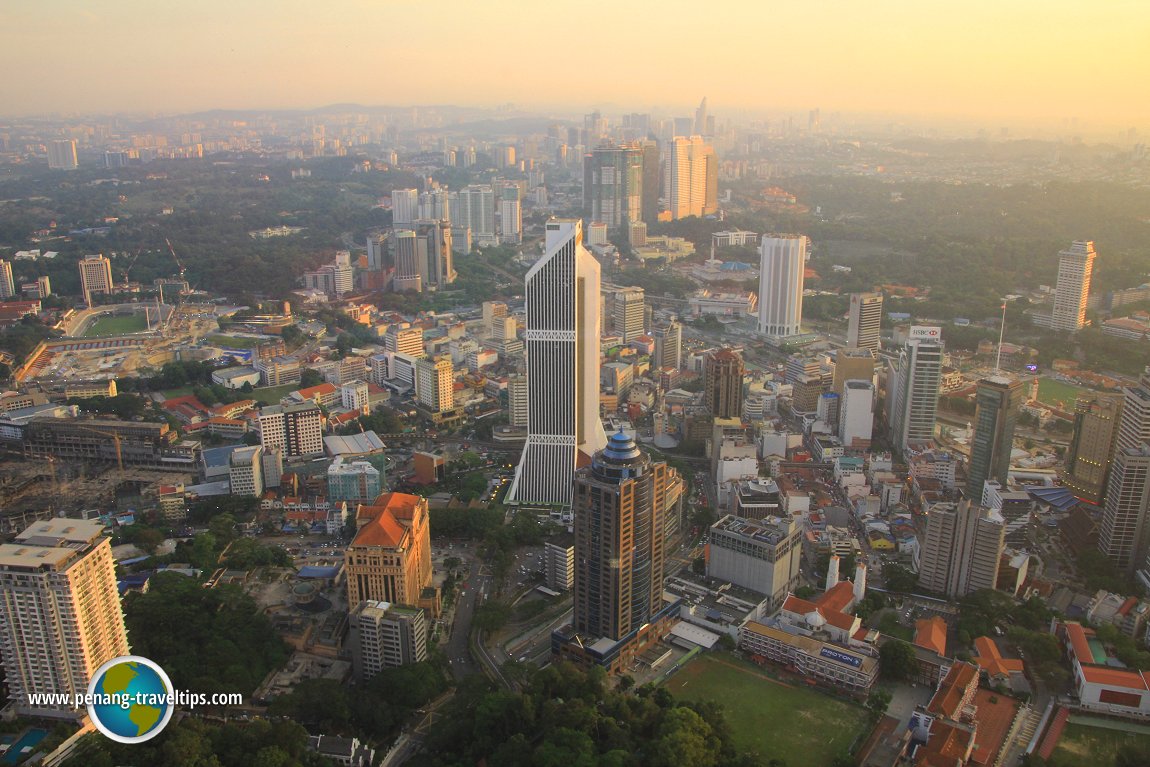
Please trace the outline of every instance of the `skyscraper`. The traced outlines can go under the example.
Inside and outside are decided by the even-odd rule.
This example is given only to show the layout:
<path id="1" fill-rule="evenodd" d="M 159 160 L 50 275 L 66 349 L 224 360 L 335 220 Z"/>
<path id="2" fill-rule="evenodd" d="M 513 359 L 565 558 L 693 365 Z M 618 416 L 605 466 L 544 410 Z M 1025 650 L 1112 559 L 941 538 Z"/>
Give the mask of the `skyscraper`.
<path id="1" fill-rule="evenodd" d="M 723 348 L 707 354 L 704 360 L 705 402 L 712 416 L 716 418 L 742 418 L 744 364 L 741 356 L 731 349 Z"/>
<path id="2" fill-rule="evenodd" d="M 413 223 L 418 217 L 419 192 L 415 189 L 392 190 L 392 220 L 393 226 Z"/>
<path id="3" fill-rule="evenodd" d="M 642 288 L 632 287 L 616 289 L 613 298 L 613 324 L 614 332 L 622 337 L 623 343 L 630 343 L 644 334 L 645 328 L 645 292 Z"/>
<path id="4" fill-rule="evenodd" d="M 454 282 L 457 275 L 453 263 L 452 232 L 450 224 L 445 221 L 421 220 L 415 222 L 417 263 L 419 268 L 424 288 L 431 287 L 442 288 Z"/>
<path id="5" fill-rule="evenodd" d="M 53 140 L 48 143 L 48 163 L 50 169 L 72 170 L 78 167 L 76 144 L 75 140 L 65 139 L 63 140 Z"/>
<path id="6" fill-rule="evenodd" d="M 1121 570 L 1129 570 L 1140 564 L 1146 558 L 1147 538 L 1147 516 L 1150 509 L 1150 446 L 1143 444 L 1136 448 L 1119 448 L 1115 454 L 1108 481 L 1099 533 L 1099 550 Z"/>
<path id="7" fill-rule="evenodd" d="M 657 142 L 652 140 L 643 140 L 638 143 L 642 154 L 642 183 L 641 220 L 650 226 L 657 222 L 660 208 L 659 197 L 663 190 L 662 176 L 663 170 L 663 164 L 660 160 L 660 150 Z"/>
<path id="8" fill-rule="evenodd" d="M 573 508 L 575 543 L 574 605 L 573 628 L 583 636 L 619 640 L 649 622 L 662 605 L 665 546 L 663 519 L 668 472 L 667 464 L 653 461 L 637 447 L 632 437 L 620 432 L 611 436 L 606 447 L 595 454 L 590 466 L 579 470 L 575 475 Z"/>
<path id="9" fill-rule="evenodd" d="M 15 296 L 16 292 L 12 269 L 12 264 L 0 258 L 0 299 L 10 298 Z"/>
<path id="10" fill-rule="evenodd" d="M 509 185 L 504 187 L 501 193 L 500 210 L 501 243 L 509 244 L 517 244 L 522 242 L 522 204 L 518 186 Z"/>
<path id="11" fill-rule="evenodd" d="M 1075 332 L 1084 326 L 1087 301 L 1091 283 L 1093 263 L 1096 255 L 1092 241 L 1074 241 L 1070 247 L 1059 253 L 1059 263 L 1052 315 L 1052 328 L 1056 330 Z"/>
<path id="12" fill-rule="evenodd" d="M 1074 433 L 1066 457 L 1065 467 L 1058 472 L 1062 482 L 1078 499 L 1097 506 L 1101 504 L 1105 493 L 1107 480 L 1116 447 L 1122 404 L 1121 398 L 1089 394 L 1080 397 L 1076 400 Z"/>
<path id="13" fill-rule="evenodd" d="M 935 503 L 928 508 L 926 530 L 920 562 L 919 583 L 923 588 L 955 598 L 960 598 L 974 591 L 996 587 L 1000 558 L 1004 543 L 1005 529 L 1001 516 L 968 500 L 963 500 L 958 503 Z"/>
<path id="14" fill-rule="evenodd" d="M 773 336 L 792 336 L 800 333 L 807 238 L 803 235 L 783 234 L 772 234 L 763 236 L 760 246 L 759 316 L 758 331 L 763 334 Z"/>
<path id="15" fill-rule="evenodd" d="M 82 259 L 78 263 L 82 293 L 88 306 L 92 306 L 91 296 L 97 293 L 108 294 L 114 292 L 114 284 L 111 269 L 110 260 L 101 254 L 97 255 L 87 255 Z"/>
<path id="16" fill-rule="evenodd" d="M 707 124 L 708 120 L 707 109 L 707 100 L 705 96 L 700 103 L 699 107 L 696 109 L 693 130 L 694 133 L 701 136 L 707 134 Z"/>
<path id="17" fill-rule="evenodd" d="M 594 149 L 584 157 L 584 207 L 588 221 L 605 223 L 612 233 L 620 232 L 629 222 L 641 220 L 644 187 L 642 150 L 636 146 L 602 146 Z"/>
<path id="18" fill-rule="evenodd" d="M 651 366 L 654 371 L 669 368 L 676 370 L 681 369 L 682 349 L 682 326 L 676 321 L 672 320 L 664 324 L 655 326 L 652 331 L 655 347 L 654 356 L 651 362 Z"/>
<path id="19" fill-rule="evenodd" d="M 599 415 L 600 265 L 582 245 L 582 223 L 572 220 L 550 220 L 546 225 L 546 253 L 526 274 L 526 318 L 525 351 L 528 380 L 528 438 L 507 497 L 510 501 L 570 505 L 574 471 L 607 443 Z"/>
<path id="20" fill-rule="evenodd" d="M 454 409 L 454 371 L 451 357 L 446 356 L 436 359 L 419 358 L 415 364 L 416 395 L 418 404 L 435 413 L 441 413 Z"/>
<path id="21" fill-rule="evenodd" d="M 666 204 L 672 221 L 692 216 L 704 216 L 714 214 L 717 210 L 717 163 L 713 147 L 700 136 L 695 135 L 688 138 L 680 136 L 674 137 L 666 148 L 664 179 Z"/>
<path id="22" fill-rule="evenodd" d="M 487 246 L 498 243 L 495 221 L 495 192 L 491 186 L 479 185 L 471 185 L 458 192 L 451 202 L 452 224 L 462 228 L 469 228 L 474 239 L 481 245 Z"/>
<path id="23" fill-rule="evenodd" d="M 70 706 L 32 707 L 29 694 L 63 694 L 73 696 L 86 692 L 93 673 L 107 661 L 130 653 L 118 591 L 110 540 L 104 536 L 102 522 L 59 518 L 36 522 L 18 535 L 13 543 L 0 545 L 0 654 L 3 660 L 9 696 L 16 713 L 35 715 L 69 714 L 76 713 Z"/>
<path id="24" fill-rule="evenodd" d="M 426 220 L 451 222 L 451 215 L 449 193 L 444 189 L 435 189 L 419 195 L 418 208 L 418 219 Z"/>
<path id="25" fill-rule="evenodd" d="M 940 328 L 927 326 L 911 326 L 907 343 L 888 373 L 888 399 L 887 414 L 890 442 L 900 452 L 904 454 L 910 444 L 933 441 L 944 351 Z"/>
<path id="26" fill-rule="evenodd" d="M 880 350 L 881 326 L 883 299 L 882 293 L 851 293 L 848 320 L 847 347 L 869 349 L 877 354 Z"/>
<path id="27" fill-rule="evenodd" d="M 966 497 L 976 504 L 981 503 L 985 480 L 995 480 L 1005 487 L 1008 483 L 1008 477 L 1014 433 L 1025 394 L 1024 386 L 1021 380 L 998 375 L 979 380 L 976 391 L 976 410 L 974 420 L 974 431 L 971 438 Z"/>
<path id="28" fill-rule="evenodd" d="M 1117 448 L 1136 448 L 1145 443 L 1150 443 L 1150 367 L 1146 367 L 1137 386 L 1124 388 L 1122 412 L 1119 422 L 1119 431 L 1117 441 Z"/>

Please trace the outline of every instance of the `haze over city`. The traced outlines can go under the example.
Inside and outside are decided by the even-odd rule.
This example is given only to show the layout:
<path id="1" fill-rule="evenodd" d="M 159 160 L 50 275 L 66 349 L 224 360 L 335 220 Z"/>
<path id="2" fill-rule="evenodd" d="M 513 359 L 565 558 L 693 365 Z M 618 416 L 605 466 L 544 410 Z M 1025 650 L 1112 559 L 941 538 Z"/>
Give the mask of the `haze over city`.
<path id="1" fill-rule="evenodd" d="M 311 108 L 333 103 L 495 105 L 577 112 L 588 107 L 684 107 L 704 94 L 731 114 L 821 108 L 824 113 L 873 113 L 986 120 L 991 125 L 1056 125 L 1070 118 L 1083 130 L 1140 127 L 1150 122 L 1150 101 L 1132 97 L 1136 79 L 1150 70 L 1150 7 L 1136 0 L 1099 3 L 980 0 L 947 7 L 915 2 L 727 3 L 705 8 L 694 3 L 639 1 L 622 5 L 604 0 L 562 5 L 508 2 L 393 3 L 338 0 L 320 7 L 296 0 L 257 0 L 241 3 L 206 0 L 193 7 L 116 0 L 104 3 L 57 1 L 7 3 L 0 10 L 0 67 L 8 74 L 0 85 L 0 113 L 9 115 L 195 111 L 209 109 Z"/>

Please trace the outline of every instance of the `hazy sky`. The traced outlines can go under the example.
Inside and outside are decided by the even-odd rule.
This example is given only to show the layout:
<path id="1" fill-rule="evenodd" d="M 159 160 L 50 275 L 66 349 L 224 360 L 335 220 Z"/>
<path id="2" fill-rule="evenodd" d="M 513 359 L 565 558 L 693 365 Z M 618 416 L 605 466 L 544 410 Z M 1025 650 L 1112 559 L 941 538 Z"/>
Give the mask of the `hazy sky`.
<path id="1" fill-rule="evenodd" d="M 923 0 L 751 0 L 716 2 L 593 0 L 563 4 L 542 0 L 295 0 L 0 0 L 0 115 L 144 110 L 169 112 L 213 108 L 313 107 L 333 103 L 568 106 L 573 113 L 596 105 L 641 110 L 662 105 L 682 109 L 707 94 L 714 112 L 804 110 L 971 116 L 992 121 L 1078 118 L 1088 125 L 1150 126 L 1150 2 L 1143 0 L 966 0 L 960 3 Z"/>

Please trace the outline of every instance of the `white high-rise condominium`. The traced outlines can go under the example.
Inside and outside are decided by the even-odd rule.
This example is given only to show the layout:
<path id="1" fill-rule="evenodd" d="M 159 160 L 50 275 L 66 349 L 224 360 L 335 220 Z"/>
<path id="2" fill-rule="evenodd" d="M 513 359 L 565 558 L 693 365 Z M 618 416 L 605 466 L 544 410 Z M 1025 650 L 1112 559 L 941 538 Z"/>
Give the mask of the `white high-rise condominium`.
<path id="1" fill-rule="evenodd" d="M 64 140 L 54 140 L 48 143 L 48 161 L 50 169 L 72 170 L 78 167 L 76 144 L 74 140 L 66 139 Z"/>
<path id="2" fill-rule="evenodd" d="M 418 214 L 419 219 L 451 222 L 451 215 L 449 199 L 449 193 L 443 189 L 436 189 L 419 195 Z"/>
<path id="3" fill-rule="evenodd" d="M 880 351 L 880 340 L 883 297 L 881 293 L 852 293 L 850 299 L 848 321 L 847 348 L 870 349 L 876 353 Z"/>
<path id="4" fill-rule="evenodd" d="M 797 335 L 800 331 L 807 238 L 803 235 L 785 234 L 772 234 L 763 236 L 760 246 L 759 330 L 762 334 L 781 337 Z"/>
<path id="5" fill-rule="evenodd" d="M 410 224 L 418 218 L 419 192 L 414 189 L 392 190 L 392 221 L 394 225 Z"/>
<path id="6" fill-rule="evenodd" d="M 897 361 L 893 363 L 888 375 L 888 399 L 887 414 L 890 442 L 899 452 L 905 452 L 909 444 L 933 441 L 936 420 L 944 350 L 939 327 L 911 326 L 909 338 Z"/>
<path id="7" fill-rule="evenodd" d="M 582 226 L 578 220 L 551 220 L 546 225 L 546 253 L 526 274 L 526 361 L 528 380 L 528 438 L 507 498 L 513 502 L 571 505 L 574 472 L 608 442 L 599 417 L 600 265 L 582 245 Z"/>
<path id="8" fill-rule="evenodd" d="M 17 714 L 68 716 L 79 713 L 69 705 L 32 705 L 29 695 L 55 694 L 73 697 L 86 691 L 92 676 L 103 663 L 130 652 L 118 593 L 111 547 L 100 522 L 60 518 L 37 522 L 18 535 L 13 543 L 0 545 L 0 654 L 3 660 L 9 697 Z"/>
<path id="9" fill-rule="evenodd" d="M 459 191 L 450 203 L 453 225 L 465 228 L 470 228 L 472 237 L 481 245 L 490 245 L 498 243 L 495 221 L 495 192 L 491 186 L 471 185 Z"/>
<path id="10" fill-rule="evenodd" d="M 1074 241 L 1068 249 L 1059 252 L 1059 265 L 1053 306 L 1051 326 L 1056 330 L 1074 332 L 1084 327 L 1087 301 L 1091 283 L 1093 264 L 1096 255 L 1093 241 Z"/>
<path id="11" fill-rule="evenodd" d="M 11 263 L 0 258 L 0 299 L 10 298 L 16 296 L 15 286 Z"/>
<path id="12" fill-rule="evenodd" d="M 694 216 L 710 215 L 717 211 L 717 164 L 713 147 L 700 136 L 676 136 L 667 145 L 664 166 L 664 192 L 667 210 L 673 220 Z"/>

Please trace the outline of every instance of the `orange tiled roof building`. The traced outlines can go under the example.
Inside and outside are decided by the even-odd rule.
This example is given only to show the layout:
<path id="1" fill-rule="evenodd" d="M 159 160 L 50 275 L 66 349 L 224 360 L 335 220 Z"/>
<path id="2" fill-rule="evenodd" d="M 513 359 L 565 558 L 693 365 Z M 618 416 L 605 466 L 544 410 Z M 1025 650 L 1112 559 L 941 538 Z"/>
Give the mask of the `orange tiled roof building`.
<path id="1" fill-rule="evenodd" d="M 428 501 L 420 496 L 392 492 L 380 494 L 371 505 L 358 505 L 356 513 L 357 532 L 345 555 L 349 606 L 353 607 L 365 599 L 414 606 L 424 606 L 425 592 L 432 584 Z"/>

